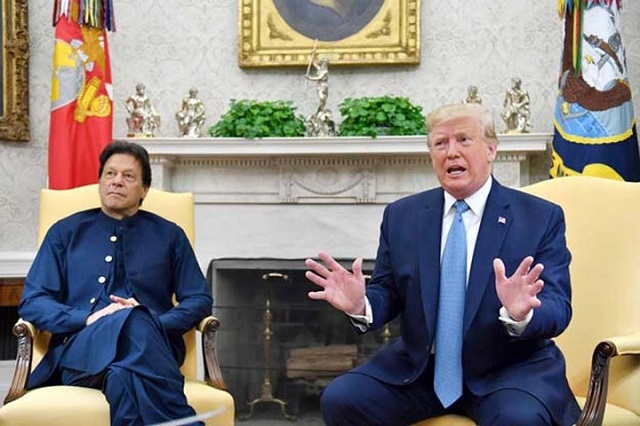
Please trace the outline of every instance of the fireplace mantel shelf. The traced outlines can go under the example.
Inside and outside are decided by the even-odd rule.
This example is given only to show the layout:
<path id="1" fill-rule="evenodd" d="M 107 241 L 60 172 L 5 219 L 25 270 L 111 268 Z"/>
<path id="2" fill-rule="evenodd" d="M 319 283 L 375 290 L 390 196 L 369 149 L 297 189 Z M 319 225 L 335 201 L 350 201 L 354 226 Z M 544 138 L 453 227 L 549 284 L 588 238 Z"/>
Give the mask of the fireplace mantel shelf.
<path id="1" fill-rule="evenodd" d="M 128 139 L 145 145 L 151 156 L 160 157 L 253 157 L 276 156 L 315 156 L 366 155 L 370 156 L 391 155 L 427 155 L 426 136 L 382 136 L 377 138 L 361 137 L 305 138 L 273 138 L 255 139 L 233 138 L 160 138 Z M 499 150 L 504 152 L 533 153 L 544 152 L 552 135 L 544 133 L 531 133 L 527 134 L 499 134 Z"/>

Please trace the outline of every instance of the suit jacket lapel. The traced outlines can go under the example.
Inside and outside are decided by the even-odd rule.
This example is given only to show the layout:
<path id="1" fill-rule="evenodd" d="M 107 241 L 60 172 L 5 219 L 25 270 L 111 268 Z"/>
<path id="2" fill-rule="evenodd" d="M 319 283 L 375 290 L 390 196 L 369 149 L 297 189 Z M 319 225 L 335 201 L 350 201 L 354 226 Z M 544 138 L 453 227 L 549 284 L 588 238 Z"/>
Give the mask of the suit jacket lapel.
<path id="1" fill-rule="evenodd" d="M 418 210 L 417 219 L 417 238 L 419 274 L 424 313 L 429 335 L 432 340 L 435 335 L 435 326 L 437 315 L 437 308 L 440 274 L 440 245 L 444 199 L 443 190 L 429 192 L 422 205 Z"/>
<path id="2" fill-rule="evenodd" d="M 467 332 L 472 321 L 477 312 L 488 284 L 495 285 L 495 280 L 491 279 L 493 272 L 493 259 L 497 257 L 513 218 L 509 209 L 509 201 L 505 195 L 504 188 L 494 179 L 483 214 L 472 261 L 465 300 L 465 309 L 463 331 L 463 336 Z"/>

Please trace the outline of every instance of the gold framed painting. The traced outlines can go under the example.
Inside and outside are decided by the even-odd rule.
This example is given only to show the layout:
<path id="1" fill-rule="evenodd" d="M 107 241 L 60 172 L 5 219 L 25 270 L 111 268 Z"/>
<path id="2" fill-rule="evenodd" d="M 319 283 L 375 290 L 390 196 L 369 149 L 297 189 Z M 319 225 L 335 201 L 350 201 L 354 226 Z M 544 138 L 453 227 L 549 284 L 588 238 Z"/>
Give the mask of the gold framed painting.
<path id="1" fill-rule="evenodd" d="M 3 83 L 0 87 L 2 102 L 0 106 L 0 140 L 19 141 L 28 141 L 30 137 L 29 126 L 29 106 L 28 65 L 29 49 L 27 0 L 1 0 L 0 36 L 2 43 L 2 53 L 0 57 L 0 71 Z"/>
<path id="2" fill-rule="evenodd" d="M 420 0 L 239 0 L 239 43 L 238 62 L 240 67 L 300 66 L 308 64 L 311 52 L 327 57 L 333 65 L 416 64 L 420 63 Z"/>

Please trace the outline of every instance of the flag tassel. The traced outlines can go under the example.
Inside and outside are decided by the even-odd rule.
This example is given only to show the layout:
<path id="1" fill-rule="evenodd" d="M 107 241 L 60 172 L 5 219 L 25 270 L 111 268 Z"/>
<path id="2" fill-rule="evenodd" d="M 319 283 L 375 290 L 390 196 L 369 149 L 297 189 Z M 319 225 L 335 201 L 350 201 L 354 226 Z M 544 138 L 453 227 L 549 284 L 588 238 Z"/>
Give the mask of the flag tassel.
<path id="1" fill-rule="evenodd" d="M 102 30 L 115 31 L 115 20 L 112 0 L 54 0 L 53 15 L 52 23 L 54 27 L 62 17 L 72 20 L 79 25 L 98 29 Z"/>

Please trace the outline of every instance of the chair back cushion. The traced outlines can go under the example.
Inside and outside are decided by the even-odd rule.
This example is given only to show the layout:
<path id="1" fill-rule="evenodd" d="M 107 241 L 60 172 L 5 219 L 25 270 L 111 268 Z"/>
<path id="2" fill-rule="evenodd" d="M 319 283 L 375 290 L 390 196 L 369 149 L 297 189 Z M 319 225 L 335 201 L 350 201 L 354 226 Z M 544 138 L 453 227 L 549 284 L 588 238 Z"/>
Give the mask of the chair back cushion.
<path id="1" fill-rule="evenodd" d="M 524 191 L 559 204 L 564 210 L 566 221 L 568 246 L 572 254 L 571 272 L 573 317 L 568 329 L 556 339 L 567 360 L 567 373 L 570 384 L 576 395 L 586 396 L 589 382 L 592 353 L 597 343 L 611 337 L 628 334 L 640 330 L 640 183 L 623 182 L 600 178 L 580 176 L 551 179 L 525 187 Z M 609 402 L 619 405 L 640 414 L 640 364 L 631 357 L 617 357 L 612 360 L 609 384 Z"/>
<path id="2" fill-rule="evenodd" d="M 58 190 L 42 189 L 40 196 L 40 209 L 38 235 L 37 244 L 40 245 L 49 228 L 57 221 L 76 212 L 99 207 L 100 203 L 98 184 L 93 184 L 66 190 Z M 179 225 L 185 232 L 193 247 L 195 240 L 194 205 L 193 193 L 176 193 L 150 188 L 141 208 L 159 215 Z M 195 338 L 195 329 L 184 335 L 186 350 L 185 361 L 181 368 L 183 374 L 189 378 L 195 378 L 197 373 L 197 358 Z M 34 350 L 32 368 L 40 361 L 48 346 L 49 334 L 40 332 L 34 344 Z"/>

